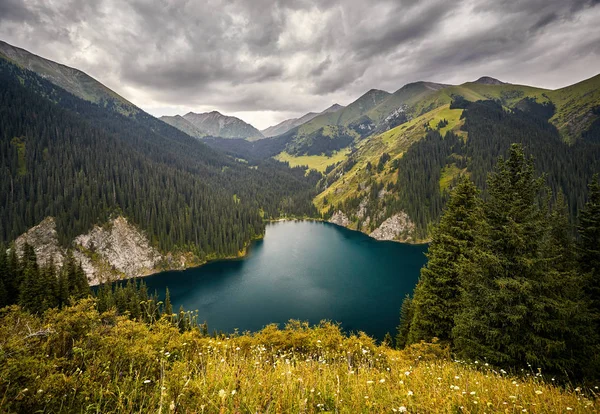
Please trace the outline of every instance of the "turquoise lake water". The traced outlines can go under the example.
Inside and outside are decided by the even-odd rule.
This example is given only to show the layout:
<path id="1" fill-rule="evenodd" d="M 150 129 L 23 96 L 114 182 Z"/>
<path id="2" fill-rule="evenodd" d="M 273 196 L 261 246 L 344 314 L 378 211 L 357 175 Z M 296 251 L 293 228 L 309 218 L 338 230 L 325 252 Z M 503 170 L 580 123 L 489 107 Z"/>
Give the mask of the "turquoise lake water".
<path id="1" fill-rule="evenodd" d="M 419 270 L 425 262 L 426 245 L 414 245 L 376 241 L 363 234 L 327 223 L 306 221 L 287 221 L 268 224 L 264 239 L 253 244 L 247 257 L 239 260 L 213 262 L 198 268 L 160 273 L 144 278 L 151 293 L 156 289 L 162 295 L 168 286 L 175 311 L 182 304 L 186 310 L 198 310 L 200 322 L 206 321 L 210 331 L 258 330 L 270 323 L 284 323 L 293 318 L 317 324 L 322 319 L 340 322 L 345 331 L 362 331 L 380 339 L 389 331 L 394 335 L 399 319 L 399 310 L 404 296 L 412 291 L 418 279 Z"/>

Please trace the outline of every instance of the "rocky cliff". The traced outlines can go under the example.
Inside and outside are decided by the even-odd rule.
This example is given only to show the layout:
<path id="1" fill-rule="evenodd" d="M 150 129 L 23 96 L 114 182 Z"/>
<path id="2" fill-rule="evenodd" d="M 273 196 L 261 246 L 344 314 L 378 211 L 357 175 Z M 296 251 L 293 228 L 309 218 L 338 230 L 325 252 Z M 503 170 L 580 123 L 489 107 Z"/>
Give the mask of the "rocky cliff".
<path id="1" fill-rule="evenodd" d="M 57 266 L 62 266 L 65 255 L 65 250 L 60 247 L 58 240 L 55 221 L 53 217 L 48 217 L 15 240 L 15 247 L 18 255 L 22 255 L 25 244 L 33 246 L 37 258 L 38 264 L 42 266 L 48 264 L 52 261 Z"/>
<path id="2" fill-rule="evenodd" d="M 369 236 L 378 240 L 395 240 L 403 242 L 411 241 L 415 226 L 406 213 L 402 212 L 387 219 L 375 230 L 369 234 Z"/>
<path id="3" fill-rule="evenodd" d="M 96 285 L 104 282 L 126 278 L 142 276 L 157 272 L 163 257 L 155 248 L 151 246 L 146 236 L 123 217 L 116 217 L 103 226 L 95 226 L 89 233 L 78 236 L 73 240 L 71 247 L 75 257 L 81 263 L 91 285 Z M 55 220 L 49 216 L 38 225 L 32 228 L 22 235 L 14 242 L 18 254 L 22 254 L 23 246 L 27 243 L 33 246 L 37 256 L 38 263 L 43 266 L 52 260 L 56 266 L 62 265 L 66 254 L 66 249 L 62 248 L 58 241 Z M 185 266 L 185 261 L 171 260 L 173 267 Z"/>
<path id="4" fill-rule="evenodd" d="M 359 222 L 353 222 L 345 213 L 340 210 L 333 214 L 329 221 L 331 223 L 354 230 L 358 229 L 373 238 L 379 240 L 406 242 L 415 242 L 414 237 L 415 225 L 410 219 L 408 215 L 404 212 L 400 212 L 383 221 L 377 228 L 369 232 L 369 229 L 372 229 L 371 222 L 371 217 L 366 216 L 366 202 L 361 202 L 358 209 L 354 215 Z M 382 214 L 378 216 L 381 218 Z"/>

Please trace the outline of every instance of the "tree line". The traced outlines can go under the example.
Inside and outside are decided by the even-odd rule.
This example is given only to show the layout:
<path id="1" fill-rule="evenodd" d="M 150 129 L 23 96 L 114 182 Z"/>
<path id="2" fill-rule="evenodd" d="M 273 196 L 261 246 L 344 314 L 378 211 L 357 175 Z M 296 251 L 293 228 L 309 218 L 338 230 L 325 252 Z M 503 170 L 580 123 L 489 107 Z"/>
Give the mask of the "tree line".
<path id="1" fill-rule="evenodd" d="M 544 176 L 537 176 L 533 158 L 526 156 L 521 145 L 513 144 L 506 159 L 500 157 L 495 168 L 486 181 L 487 197 L 482 197 L 482 193 L 466 175 L 459 178 L 433 234 L 427 257 L 429 261 L 423 268 L 413 296 L 405 298 L 401 311 L 401 322 L 398 329 L 397 346 L 402 347 L 422 341 L 439 341 L 448 345 L 458 358 L 472 361 L 477 360 L 499 367 L 541 369 L 543 373 L 579 380 L 597 375 L 600 355 L 600 184 L 597 174 L 589 186 L 588 199 L 580 211 L 576 238 L 572 230 L 566 198 L 559 192 L 555 197 Z"/>
<path id="2" fill-rule="evenodd" d="M 9 249 L 0 246 L 0 309 L 12 305 L 18 305 L 32 314 L 42 315 L 48 309 L 65 307 L 81 299 L 93 296 L 96 300 L 96 307 L 99 313 L 113 310 L 119 315 L 126 315 L 131 319 L 151 324 L 164 317 L 170 320 L 181 332 L 197 329 L 208 335 L 207 323 L 199 323 L 197 311 L 185 311 L 182 306 L 174 313 L 168 288 L 166 288 L 164 301 L 160 298 L 157 291 L 150 293 L 144 281 L 140 279 L 129 279 L 125 282 L 107 283 L 95 289 L 91 289 L 81 264 L 75 259 L 71 251 L 68 251 L 64 263 L 60 267 L 52 261 L 40 266 L 34 248 L 26 243 L 22 248 L 22 254 L 18 254 L 14 245 Z"/>

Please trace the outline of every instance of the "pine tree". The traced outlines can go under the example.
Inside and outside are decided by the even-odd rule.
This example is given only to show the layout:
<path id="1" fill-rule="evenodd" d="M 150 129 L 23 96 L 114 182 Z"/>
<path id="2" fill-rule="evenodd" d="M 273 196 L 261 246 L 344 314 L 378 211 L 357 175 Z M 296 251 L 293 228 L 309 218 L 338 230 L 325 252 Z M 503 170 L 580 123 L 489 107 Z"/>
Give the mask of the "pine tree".
<path id="1" fill-rule="evenodd" d="M 430 341 L 435 337 L 444 342 L 449 342 L 454 324 L 454 316 L 459 312 L 460 300 L 458 265 L 462 257 L 468 255 L 473 246 L 475 236 L 477 216 L 479 205 L 478 192 L 475 186 L 467 177 L 462 177 L 454 189 L 438 226 L 434 231 L 432 241 L 427 255 L 428 259 L 426 266 L 422 268 L 420 278 L 416 288 L 412 302 L 413 317 L 408 336 L 408 343 L 416 343 L 422 340 Z"/>
<path id="2" fill-rule="evenodd" d="M 595 314 L 596 322 L 596 331 L 600 333 L 600 178 L 596 173 L 589 187 L 588 200 L 580 214 L 578 227 L 580 240 L 578 245 L 579 259 L 578 257 L 579 269 L 586 279 L 584 284 L 586 294 L 591 302 L 591 310 Z"/>
<path id="3" fill-rule="evenodd" d="M 20 264 L 24 268 L 23 273 L 23 278 L 20 289 L 19 296 L 19 305 L 33 313 L 40 313 L 44 311 L 44 299 L 47 293 L 47 286 L 45 286 L 44 281 L 40 274 L 40 270 L 38 266 L 35 252 L 32 246 L 26 243 L 23 248 L 23 257 Z"/>
<path id="4" fill-rule="evenodd" d="M 543 293 L 540 302 L 546 304 L 546 322 L 541 327 L 545 335 L 556 339 L 560 345 L 552 355 L 548 365 L 550 369 L 556 372 L 567 372 L 571 378 L 581 378 L 593 372 L 593 364 L 589 364 L 593 356 L 593 344 L 597 342 L 598 336 L 594 329 L 592 314 L 589 307 L 589 302 L 585 296 L 583 278 L 577 270 L 575 250 L 575 242 L 568 216 L 568 207 L 563 194 L 559 192 L 555 204 L 551 206 L 547 221 L 549 229 L 546 239 L 542 246 L 542 254 L 545 259 L 546 282 L 543 287 Z"/>
<path id="5" fill-rule="evenodd" d="M 5 247 L 0 243 L 0 309 L 8 305 L 9 305 L 8 287 L 9 275 L 9 271 L 8 258 Z"/>
<path id="6" fill-rule="evenodd" d="M 400 311 L 400 322 L 397 328 L 396 343 L 396 348 L 400 349 L 404 349 L 408 343 L 408 337 L 410 330 L 411 325 L 413 318 L 413 311 L 412 300 L 410 295 L 406 295 L 402 303 Z"/>
<path id="7" fill-rule="evenodd" d="M 525 157 L 522 146 L 516 144 L 511 146 L 509 158 L 505 160 L 500 157 L 495 172 L 488 177 L 489 198 L 483 205 L 483 215 L 471 254 L 466 260 L 460 260 L 459 273 L 462 288 L 461 311 L 457 316 L 453 333 L 455 350 L 460 357 L 468 359 L 481 359 L 498 366 L 524 366 L 527 362 L 536 367 L 556 369 L 561 355 L 566 347 L 561 325 L 564 321 L 555 301 L 556 294 L 549 291 L 556 288 L 556 280 L 548 271 L 548 262 L 544 256 L 544 241 L 548 238 L 547 209 L 542 208 L 543 177 L 536 177 L 532 159 Z"/>
<path id="8" fill-rule="evenodd" d="M 164 310 L 164 313 L 170 321 L 172 319 L 173 311 L 173 310 L 170 297 L 170 292 L 167 286 L 165 296 Z"/>

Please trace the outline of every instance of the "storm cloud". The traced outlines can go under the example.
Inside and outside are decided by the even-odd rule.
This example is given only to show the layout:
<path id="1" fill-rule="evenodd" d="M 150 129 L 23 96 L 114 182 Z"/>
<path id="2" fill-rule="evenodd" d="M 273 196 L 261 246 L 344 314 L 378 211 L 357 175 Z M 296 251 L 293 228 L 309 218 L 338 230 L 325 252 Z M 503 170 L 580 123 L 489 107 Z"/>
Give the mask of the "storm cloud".
<path id="1" fill-rule="evenodd" d="M 479 1 L 407 0 L 210 0 L 206 1 L 174 0 L 0 0 L 0 39 L 45 57 L 83 70 L 152 114 L 159 115 L 214 110 L 236 115 L 262 128 L 292 116 L 323 109 L 334 103 L 347 104 L 372 87 L 392 92 L 409 82 L 427 80 L 445 83 L 460 83 L 488 75 L 508 82 L 558 88 L 600 73 L 600 0 L 483 0 Z"/>

